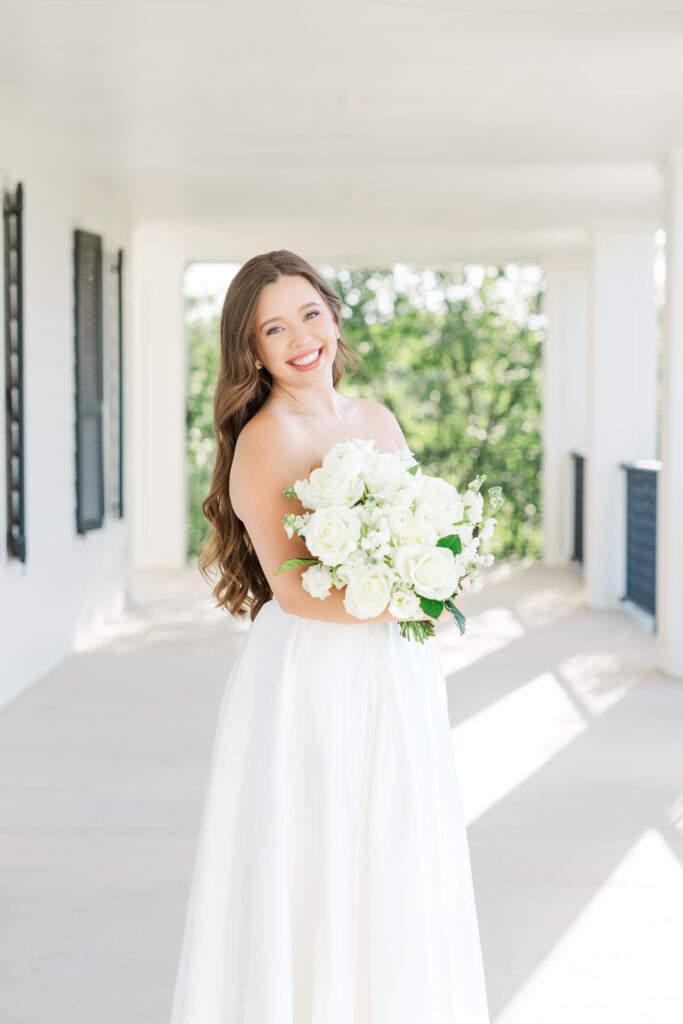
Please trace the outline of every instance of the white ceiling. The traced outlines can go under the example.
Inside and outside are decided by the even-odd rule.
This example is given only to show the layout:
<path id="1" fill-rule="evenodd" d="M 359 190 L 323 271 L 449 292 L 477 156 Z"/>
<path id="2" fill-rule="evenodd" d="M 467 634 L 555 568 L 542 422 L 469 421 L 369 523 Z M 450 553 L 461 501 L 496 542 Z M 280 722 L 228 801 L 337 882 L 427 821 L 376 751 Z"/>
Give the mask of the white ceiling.
<path id="1" fill-rule="evenodd" d="M 48 161 L 78 164 L 98 188 L 124 204 L 133 220 L 179 220 L 191 224 L 204 258 L 241 258 L 234 246 L 310 240 L 327 259 L 541 259 L 554 252 L 582 249 L 585 226 L 597 221 L 662 222 L 662 163 L 671 147 L 683 146 L 683 0 L 462 0 L 345 0 L 296 0 L 247 3 L 173 0 L 4 0 L 0 6 L 0 112 Z"/>

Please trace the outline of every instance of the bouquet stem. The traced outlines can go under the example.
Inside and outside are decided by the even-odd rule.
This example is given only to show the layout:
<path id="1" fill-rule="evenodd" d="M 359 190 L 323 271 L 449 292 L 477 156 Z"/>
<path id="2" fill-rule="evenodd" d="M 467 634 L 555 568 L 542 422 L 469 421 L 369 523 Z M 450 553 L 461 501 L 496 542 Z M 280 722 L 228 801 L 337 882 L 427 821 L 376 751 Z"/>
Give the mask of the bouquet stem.
<path id="1" fill-rule="evenodd" d="M 400 622 L 400 636 L 410 640 L 414 640 L 420 643 L 424 643 L 425 639 L 435 636 L 433 621 L 425 620 L 408 620 Z"/>

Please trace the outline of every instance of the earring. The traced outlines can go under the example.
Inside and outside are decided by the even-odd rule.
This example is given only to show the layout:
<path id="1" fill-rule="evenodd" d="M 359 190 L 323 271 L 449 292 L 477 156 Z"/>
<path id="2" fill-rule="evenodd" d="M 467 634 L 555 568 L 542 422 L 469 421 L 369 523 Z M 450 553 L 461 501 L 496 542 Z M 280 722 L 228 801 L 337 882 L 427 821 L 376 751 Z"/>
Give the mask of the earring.
<path id="1" fill-rule="evenodd" d="M 263 365 L 260 360 L 257 359 L 255 362 L 255 366 L 257 370 L 260 370 L 261 369 Z"/>

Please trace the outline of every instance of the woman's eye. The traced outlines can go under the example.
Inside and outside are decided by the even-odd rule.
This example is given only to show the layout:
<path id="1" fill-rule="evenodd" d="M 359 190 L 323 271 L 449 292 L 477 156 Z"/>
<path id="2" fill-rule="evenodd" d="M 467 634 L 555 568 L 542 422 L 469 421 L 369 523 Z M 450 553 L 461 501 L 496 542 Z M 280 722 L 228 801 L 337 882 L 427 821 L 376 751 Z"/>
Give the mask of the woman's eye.
<path id="1" fill-rule="evenodd" d="M 318 310 L 311 310 L 305 315 L 304 319 L 305 319 L 312 314 L 316 316 L 320 315 Z M 273 331 L 281 329 L 277 327 L 273 327 L 266 331 L 267 335 L 270 335 Z"/>

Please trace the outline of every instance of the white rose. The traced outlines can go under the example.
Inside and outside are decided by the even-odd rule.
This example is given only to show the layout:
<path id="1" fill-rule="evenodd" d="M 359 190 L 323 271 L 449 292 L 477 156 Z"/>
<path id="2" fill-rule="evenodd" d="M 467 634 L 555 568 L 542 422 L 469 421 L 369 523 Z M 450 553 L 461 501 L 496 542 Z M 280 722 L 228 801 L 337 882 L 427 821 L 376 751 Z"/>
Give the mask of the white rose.
<path id="1" fill-rule="evenodd" d="M 415 618 L 420 612 L 419 596 L 411 590 L 400 590 L 393 594 L 389 606 L 390 613 L 397 619 L 403 620 Z"/>
<path id="2" fill-rule="evenodd" d="M 401 472 L 400 474 L 393 477 L 384 485 L 380 492 L 382 501 L 388 505 L 392 505 L 403 504 L 410 505 L 418 495 L 418 484 L 414 477 L 406 472 Z"/>
<path id="3" fill-rule="evenodd" d="M 324 599 L 329 595 L 332 584 L 332 575 L 329 567 L 322 565 L 311 565 L 302 575 L 301 580 L 303 588 L 314 598 Z"/>
<path id="4" fill-rule="evenodd" d="M 455 592 L 458 582 L 458 571 L 453 553 L 450 549 L 441 547 L 427 547 L 420 545 L 403 545 L 396 550 L 395 569 L 401 579 L 412 584 L 418 594 L 424 597 L 435 600 L 443 600 L 449 597 Z"/>
<path id="5" fill-rule="evenodd" d="M 388 517 L 388 525 L 389 529 L 394 536 L 398 538 L 405 538 L 410 536 L 415 529 L 415 523 L 413 514 L 410 508 L 406 506 L 399 505 L 391 508 Z"/>
<path id="6" fill-rule="evenodd" d="M 333 506 L 351 507 L 359 500 L 363 493 L 363 480 L 359 475 L 346 473 L 341 470 L 320 468 L 314 469 L 307 480 L 296 481 L 293 486 L 297 496 L 305 507 L 315 509 Z"/>
<path id="7" fill-rule="evenodd" d="M 388 566 L 379 564 L 357 572 L 347 585 L 344 600 L 344 605 L 347 612 L 357 618 L 367 618 L 378 615 L 385 610 L 390 598 L 392 585 L 395 579 L 394 574 Z"/>
<path id="8" fill-rule="evenodd" d="M 403 537 L 396 535 L 394 541 L 397 547 L 408 544 L 419 545 L 426 547 L 435 547 L 440 535 L 430 523 L 414 523 L 412 532 Z"/>
<path id="9" fill-rule="evenodd" d="M 452 532 L 453 524 L 464 518 L 463 498 L 454 486 L 441 478 L 422 476 L 421 481 L 418 510 L 422 516 L 433 524 L 441 536 Z"/>
<path id="10" fill-rule="evenodd" d="M 335 473 L 341 473 L 357 477 L 361 472 L 364 460 L 364 453 L 355 442 L 346 440 L 331 447 L 322 459 L 322 468 Z"/>
<path id="11" fill-rule="evenodd" d="M 483 497 L 480 493 L 476 493 L 469 490 L 465 494 L 463 499 L 466 510 L 467 517 L 472 523 L 476 523 L 482 521 L 483 509 Z"/>
<path id="12" fill-rule="evenodd" d="M 405 471 L 400 461 L 394 453 L 382 453 L 378 452 L 367 458 L 363 471 L 363 475 L 370 491 L 374 493 L 379 493 L 393 480 L 404 475 Z"/>
<path id="13" fill-rule="evenodd" d="M 303 534 L 309 550 L 313 556 L 319 558 L 325 565 L 336 566 L 345 561 L 357 547 L 360 536 L 361 524 L 357 513 L 345 507 L 333 507 L 316 510 L 311 516 Z"/>

